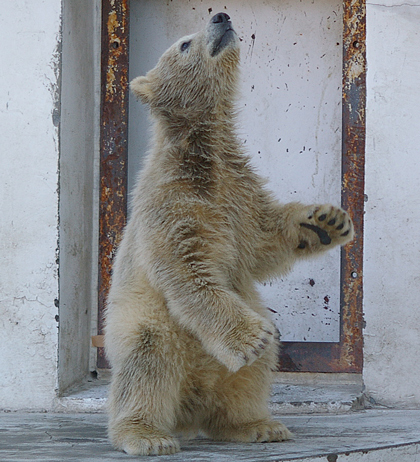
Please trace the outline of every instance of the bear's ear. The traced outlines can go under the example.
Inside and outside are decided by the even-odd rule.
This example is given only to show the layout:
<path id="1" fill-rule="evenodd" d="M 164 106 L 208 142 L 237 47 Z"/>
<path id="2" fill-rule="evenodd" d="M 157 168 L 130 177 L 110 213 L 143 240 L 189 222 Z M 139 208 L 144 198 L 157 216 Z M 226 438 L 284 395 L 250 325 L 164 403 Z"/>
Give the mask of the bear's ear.
<path id="1" fill-rule="evenodd" d="M 130 84 L 130 88 L 134 95 L 144 103 L 148 104 L 152 101 L 153 92 L 151 83 L 147 76 L 141 76 L 132 80 Z"/>

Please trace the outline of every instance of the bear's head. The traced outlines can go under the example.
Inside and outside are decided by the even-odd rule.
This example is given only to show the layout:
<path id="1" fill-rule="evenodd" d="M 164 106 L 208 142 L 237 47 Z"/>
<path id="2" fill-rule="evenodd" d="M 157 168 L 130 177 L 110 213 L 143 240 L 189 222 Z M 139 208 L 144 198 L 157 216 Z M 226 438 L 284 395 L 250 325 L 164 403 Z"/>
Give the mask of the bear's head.
<path id="1" fill-rule="evenodd" d="M 150 71 L 144 76 L 138 77 L 131 82 L 130 87 L 134 94 L 144 103 L 149 105 L 153 115 L 176 121 L 184 120 L 190 123 L 195 120 L 202 121 L 207 117 L 214 116 L 229 112 L 232 108 L 235 97 L 236 85 L 238 79 L 239 49 L 239 41 L 237 35 L 233 29 L 229 16 L 223 12 L 213 16 L 205 29 L 193 35 L 183 37 L 174 44 L 163 54 L 155 68 Z"/>

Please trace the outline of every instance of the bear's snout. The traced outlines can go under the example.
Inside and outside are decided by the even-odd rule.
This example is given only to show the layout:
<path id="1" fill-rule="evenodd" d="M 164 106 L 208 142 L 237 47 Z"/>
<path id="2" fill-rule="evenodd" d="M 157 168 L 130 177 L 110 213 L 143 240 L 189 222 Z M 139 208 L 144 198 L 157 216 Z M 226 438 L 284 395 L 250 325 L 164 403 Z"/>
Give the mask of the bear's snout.
<path id="1" fill-rule="evenodd" d="M 235 47 L 236 41 L 236 35 L 229 17 L 226 13 L 218 13 L 211 18 L 207 30 L 207 42 L 210 48 L 210 54 L 213 58 L 220 53 L 223 49 L 230 47 Z"/>
<path id="2" fill-rule="evenodd" d="M 218 13 L 211 18 L 211 22 L 215 24 L 221 23 L 225 23 L 230 22 L 230 17 L 225 13 Z"/>

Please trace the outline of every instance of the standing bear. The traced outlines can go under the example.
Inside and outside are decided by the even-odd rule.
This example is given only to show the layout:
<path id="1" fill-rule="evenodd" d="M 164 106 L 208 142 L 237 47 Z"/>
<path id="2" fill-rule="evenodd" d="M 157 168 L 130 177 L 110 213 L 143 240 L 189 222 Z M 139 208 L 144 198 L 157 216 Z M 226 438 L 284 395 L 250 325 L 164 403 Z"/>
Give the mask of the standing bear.
<path id="1" fill-rule="evenodd" d="M 254 284 L 287 273 L 298 259 L 307 258 L 352 240 L 353 224 L 346 211 L 329 205 L 280 204 L 264 187 L 264 181 L 254 172 L 235 132 L 235 98 L 237 93 L 239 65 L 239 40 L 228 15 L 221 13 L 214 16 L 204 30 L 181 39 L 165 52 L 154 69 L 132 81 L 131 89 L 142 102 L 149 105 L 155 123 L 153 144 L 133 195 L 132 213 L 116 255 L 106 314 L 105 347 L 112 369 L 112 379 L 109 397 L 109 434 L 114 447 L 132 455 L 167 454 L 179 451 L 178 433 L 195 434 L 199 432 L 215 440 L 246 442 L 269 442 L 287 440 L 292 435 L 283 424 L 271 418 L 267 404 L 273 372 L 276 368 L 279 343 L 275 329 Z"/>

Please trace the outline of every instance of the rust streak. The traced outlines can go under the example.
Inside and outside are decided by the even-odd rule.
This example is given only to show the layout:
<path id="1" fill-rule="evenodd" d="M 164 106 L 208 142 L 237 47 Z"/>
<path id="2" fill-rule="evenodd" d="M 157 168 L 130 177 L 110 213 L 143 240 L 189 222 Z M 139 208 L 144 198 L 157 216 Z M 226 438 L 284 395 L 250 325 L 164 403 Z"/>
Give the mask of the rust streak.
<path id="1" fill-rule="evenodd" d="M 100 201 L 99 224 L 100 239 L 99 246 L 99 279 L 98 334 L 103 334 L 103 315 L 111 277 L 113 257 L 126 221 L 127 205 L 127 138 L 128 116 L 128 19 L 129 0 L 123 0 L 116 2 L 112 0 L 102 0 L 102 39 L 101 62 L 101 144 L 100 167 Z M 98 348 L 98 368 L 108 367 L 102 348 Z"/>
<path id="2" fill-rule="evenodd" d="M 363 0 L 354 0 L 344 2 L 343 57 L 343 96 L 342 185 L 342 204 L 350 213 L 354 222 L 356 239 L 342 250 L 342 267 L 341 274 L 343 283 L 342 292 L 341 315 L 341 345 L 340 366 L 351 372 L 361 372 L 363 363 L 362 313 L 363 281 L 363 236 L 364 190 L 365 138 L 366 65 L 366 15 L 365 4 Z"/>

